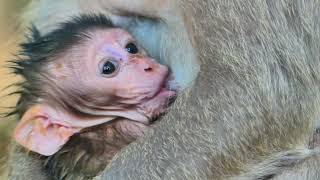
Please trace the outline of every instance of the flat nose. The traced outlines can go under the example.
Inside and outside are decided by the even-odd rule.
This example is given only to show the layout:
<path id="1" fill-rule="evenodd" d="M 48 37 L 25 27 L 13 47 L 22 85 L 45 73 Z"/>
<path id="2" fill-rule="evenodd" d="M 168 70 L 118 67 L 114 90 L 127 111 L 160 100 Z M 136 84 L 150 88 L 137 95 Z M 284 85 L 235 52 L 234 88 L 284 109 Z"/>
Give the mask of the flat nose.
<path id="1" fill-rule="evenodd" d="M 158 63 L 157 61 L 149 57 L 145 57 L 143 58 L 135 58 L 134 61 L 138 69 L 139 69 L 146 73 L 155 73 L 160 75 L 165 76 L 169 73 L 169 69 L 168 67 Z"/>
<path id="2" fill-rule="evenodd" d="M 141 68 L 142 68 L 144 72 L 152 72 L 156 70 L 159 66 L 160 65 L 156 63 L 153 59 L 149 58 L 143 58 L 139 60 L 139 63 L 141 63 Z"/>
<path id="3" fill-rule="evenodd" d="M 148 66 L 144 68 L 145 73 L 146 72 L 149 72 L 153 70 L 154 69 L 150 66 Z"/>

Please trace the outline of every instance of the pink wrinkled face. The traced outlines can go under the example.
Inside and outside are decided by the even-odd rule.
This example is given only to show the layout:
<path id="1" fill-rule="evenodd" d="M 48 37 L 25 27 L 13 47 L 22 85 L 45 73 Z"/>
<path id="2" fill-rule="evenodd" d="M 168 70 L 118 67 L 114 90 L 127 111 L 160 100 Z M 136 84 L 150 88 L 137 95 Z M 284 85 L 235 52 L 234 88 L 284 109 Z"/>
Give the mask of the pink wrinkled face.
<path id="1" fill-rule="evenodd" d="M 84 83 L 89 87 L 89 91 L 93 91 L 103 96 L 114 97 L 112 103 L 138 104 L 153 97 L 163 89 L 169 74 L 168 68 L 158 63 L 153 59 L 147 56 L 146 52 L 139 46 L 135 42 L 135 41 L 131 35 L 125 31 L 120 29 L 111 29 L 109 30 L 96 30 L 92 35 L 91 39 L 86 43 L 88 46 L 84 56 L 83 66 L 79 69 L 78 73 L 82 73 Z"/>
<path id="2" fill-rule="evenodd" d="M 95 29 L 87 32 L 88 39 L 84 40 L 66 53 L 67 55 L 54 62 L 56 69 L 52 72 L 58 85 L 67 92 L 75 92 L 72 96 L 84 98 L 86 107 L 91 107 L 94 111 L 98 109 L 105 109 L 110 111 L 99 113 L 103 115 L 110 114 L 111 110 L 117 111 L 116 115 L 135 120 L 139 119 L 144 122 L 148 119 L 156 117 L 167 109 L 169 99 L 176 95 L 175 91 L 168 90 L 166 85 L 170 74 L 167 67 L 156 62 L 155 60 L 148 56 L 144 49 L 137 44 L 132 36 L 124 30 L 116 28 L 108 29 Z M 61 64 L 68 67 L 62 68 L 56 64 Z M 141 115 L 146 118 L 141 118 Z"/>

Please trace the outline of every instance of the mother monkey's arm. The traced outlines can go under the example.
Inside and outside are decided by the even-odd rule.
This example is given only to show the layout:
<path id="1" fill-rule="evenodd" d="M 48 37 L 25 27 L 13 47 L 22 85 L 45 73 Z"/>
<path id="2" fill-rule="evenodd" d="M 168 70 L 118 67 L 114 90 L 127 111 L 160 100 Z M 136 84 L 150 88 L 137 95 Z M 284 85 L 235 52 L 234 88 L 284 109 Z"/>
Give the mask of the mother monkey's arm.
<path id="1" fill-rule="evenodd" d="M 184 179 L 262 178 L 276 176 L 285 168 L 298 164 L 300 160 L 312 157 L 314 152 L 306 145 L 309 138 L 313 133 L 315 120 L 318 113 L 320 79 L 319 50 L 319 21 L 315 18 L 320 9 L 312 1 L 304 2 L 303 6 L 297 1 L 239 1 L 196 1 L 186 0 L 180 1 L 114 0 L 109 5 L 121 12 L 137 14 L 159 20 L 159 26 L 168 34 L 162 34 L 162 38 L 172 37 L 171 40 L 160 45 L 160 54 L 169 56 L 167 63 L 172 67 L 174 74 L 179 77 L 182 68 L 185 72 L 197 62 L 201 63 L 201 69 L 194 83 L 182 93 L 171 110 L 146 137 L 132 144 L 116 157 L 99 178 L 106 179 Z M 172 62 L 179 62 L 183 67 L 179 67 Z M 188 72 L 197 72 L 196 68 Z M 292 9 L 296 11 L 288 14 Z"/>

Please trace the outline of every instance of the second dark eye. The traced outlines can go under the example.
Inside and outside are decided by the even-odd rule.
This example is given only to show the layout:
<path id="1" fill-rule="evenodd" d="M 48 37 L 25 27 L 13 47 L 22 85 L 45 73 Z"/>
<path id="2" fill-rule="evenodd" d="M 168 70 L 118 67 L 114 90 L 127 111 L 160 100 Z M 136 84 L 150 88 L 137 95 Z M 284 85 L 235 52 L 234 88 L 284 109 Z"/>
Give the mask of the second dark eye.
<path id="1" fill-rule="evenodd" d="M 126 48 L 127 52 L 129 52 L 131 54 L 137 54 L 139 51 L 137 46 L 133 43 L 128 43 L 125 48 Z"/>
<path id="2" fill-rule="evenodd" d="M 102 74 L 109 75 L 115 72 L 117 67 L 116 66 L 113 62 L 109 61 L 108 61 L 104 63 L 102 69 Z"/>

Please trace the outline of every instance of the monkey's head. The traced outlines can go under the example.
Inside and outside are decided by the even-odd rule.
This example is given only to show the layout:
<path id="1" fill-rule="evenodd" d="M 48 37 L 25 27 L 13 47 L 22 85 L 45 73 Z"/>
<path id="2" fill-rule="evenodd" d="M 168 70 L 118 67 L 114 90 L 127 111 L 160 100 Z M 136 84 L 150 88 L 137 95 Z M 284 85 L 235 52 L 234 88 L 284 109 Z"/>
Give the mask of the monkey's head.
<path id="1" fill-rule="evenodd" d="M 169 71 L 167 67 L 157 63 L 154 59 L 150 58 L 142 48 L 138 46 L 133 37 L 126 31 L 116 27 L 104 16 L 85 15 L 75 18 L 68 22 L 61 24 L 59 28 L 43 36 L 39 32 L 34 26 L 31 30 L 32 34 L 27 43 L 22 44 L 21 59 L 15 62 L 15 73 L 23 76 L 25 80 L 21 85 L 21 97 L 17 105 L 16 111 L 21 119 L 14 132 L 14 136 L 17 142 L 31 150 L 44 155 L 51 155 L 58 151 L 69 139 L 72 135 L 81 131 L 86 128 L 108 122 L 120 117 L 147 124 L 154 118 L 165 111 L 170 99 L 175 96 L 175 92 L 167 89 L 166 85 L 169 75 Z"/>

